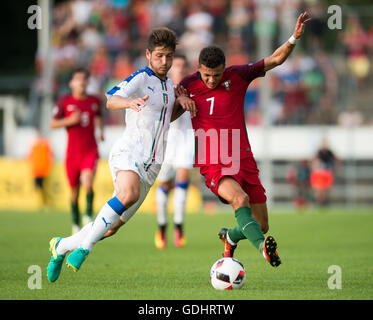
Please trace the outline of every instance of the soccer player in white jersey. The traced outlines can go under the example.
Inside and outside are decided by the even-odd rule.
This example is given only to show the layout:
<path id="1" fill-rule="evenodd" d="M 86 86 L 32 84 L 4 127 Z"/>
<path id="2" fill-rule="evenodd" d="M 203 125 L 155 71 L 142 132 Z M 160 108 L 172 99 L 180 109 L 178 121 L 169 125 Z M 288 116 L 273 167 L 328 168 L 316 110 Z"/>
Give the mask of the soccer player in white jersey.
<path id="1" fill-rule="evenodd" d="M 180 115 L 182 110 L 189 110 L 191 116 L 195 116 L 195 107 L 188 102 L 184 103 L 182 98 L 175 101 L 173 82 L 166 76 L 172 64 L 177 41 L 175 33 L 167 28 L 154 28 L 148 38 L 146 53 L 148 65 L 145 69 L 136 72 L 108 92 L 107 108 L 113 110 L 126 109 L 126 126 L 122 137 L 118 139 L 112 148 L 109 157 L 109 165 L 111 172 L 115 191 L 112 198 L 101 209 L 93 223 L 88 225 L 75 235 L 67 238 L 53 238 L 50 242 L 50 248 L 52 255 L 47 270 L 48 279 L 52 282 L 57 280 L 61 271 L 63 261 L 67 252 L 75 249 L 67 258 L 67 265 L 76 271 L 80 269 L 82 264 L 90 253 L 95 243 L 103 238 L 114 225 L 123 224 L 130 219 L 142 203 L 155 180 L 161 168 L 170 120 Z"/>
<path id="2" fill-rule="evenodd" d="M 173 221 L 174 223 L 174 245 L 182 248 L 185 244 L 185 236 L 183 230 L 183 225 L 185 214 L 185 210 L 190 171 L 192 169 L 194 161 L 194 134 L 189 113 L 185 113 L 170 124 L 170 128 L 167 140 L 167 146 L 164 161 L 160 172 L 158 176 L 159 185 L 156 192 L 158 229 L 156 232 L 154 240 L 156 248 L 160 250 L 164 249 L 167 244 L 166 228 L 167 226 L 167 209 L 170 191 L 174 185 L 174 195 L 173 199 L 174 213 Z M 188 74 L 188 63 L 186 57 L 177 52 L 174 56 L 173 64 L 169 72 L 169 77 L 173 80 L 174 84 L 178 84 Z"/>

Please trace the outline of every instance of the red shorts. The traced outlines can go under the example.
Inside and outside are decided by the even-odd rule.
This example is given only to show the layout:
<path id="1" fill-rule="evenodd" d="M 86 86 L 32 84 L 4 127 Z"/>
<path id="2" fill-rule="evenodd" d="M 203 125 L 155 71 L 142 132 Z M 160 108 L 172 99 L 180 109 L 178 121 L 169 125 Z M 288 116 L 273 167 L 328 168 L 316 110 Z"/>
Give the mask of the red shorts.
<path id="1" fill-rule="evenodd" d="M 221 198 L 218 194 L 218 188 L 219 182 L 223 177 L 228 176 L 232 177 L 234 179 L 239 183 L 241 187 L 250 198 L 250 203 L 265 203 L 267 199 L 265 194 L 265 190 L 260 181 L 259 176 L 259 172 L 254 158 L 250 158 L 246 159 L 242 159 L 239 165 L 238 172 L 234 174 L 226 173 L 222 170 L 227 167 L 221 164 L 205 166 L 200 168 L 200 172 L 206 179 L 205 184 L 214 194 L 218 196 L 221 201 L 226 204 L 228 203 L 225 199 Z"/>
<path id="2" fill-rule="evenodd" d="M 80 175 L 82 171 L 87 169 L 91 170 L 95 172 L 96 171 L 97 163 L 99 158 L 98 151 L 93 151 L 95 152 L 90 152 L 83 155 L 79 154 L 77 157 L 76 155 L 72 156 L 67 155 L 65 162 L 65 166 L 66 172 L 70 187 L 77 187 L 80 183 Z"/>
<path id="3" fill-rule="evenodd" d="M 317 190 L 323 190 L 330 189 L 333 183 L 334 179 L 334 177 L 332 171 L 325 169 L 316 169 L 312 171 L 310 178 L 310 182 L 312 187 Z"/>

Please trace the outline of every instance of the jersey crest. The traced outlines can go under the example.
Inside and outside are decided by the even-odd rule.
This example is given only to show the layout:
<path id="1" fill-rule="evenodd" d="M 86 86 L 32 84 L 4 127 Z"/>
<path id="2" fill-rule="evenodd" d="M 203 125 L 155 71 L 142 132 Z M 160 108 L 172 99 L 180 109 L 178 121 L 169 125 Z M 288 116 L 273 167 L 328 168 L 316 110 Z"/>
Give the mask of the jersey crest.
<path id="1" fill-rule="evenodd" d="M 225 89 L 226 91 L 230 91 L 231 84 L 231 80 L 226 80 L 228 81 L 224 81 L 222 84 L 222 85 Z"/>

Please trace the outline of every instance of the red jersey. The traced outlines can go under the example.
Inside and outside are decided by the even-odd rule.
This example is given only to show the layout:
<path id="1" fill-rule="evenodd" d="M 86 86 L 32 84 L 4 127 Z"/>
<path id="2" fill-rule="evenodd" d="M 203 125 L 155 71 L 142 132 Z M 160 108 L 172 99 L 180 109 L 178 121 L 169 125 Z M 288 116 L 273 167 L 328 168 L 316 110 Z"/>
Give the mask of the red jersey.
<path id="1" fill-rule="evenodd" d="M 202 80 L 199 71 L 184 78 L 180 84 L 187 89 L 189 95 L 195 102 L 197 110 L 196 116 L 192 119 L 192 123 L 195 134 L 196 141 L 195 160 L 195 166 L 199 167 L 217 164 L 227 165 L 236 160 L 246 159 L 253 156 L 247 134 L 244 115 L 244 100 L 247 88 L 251 81 L 260 76 L 265 76 L 264 65 L 264 59 L 254 64 L 232 66 L 225 69 L 221 80 L 215 89 L 209 89 Z"/>
<path id="2" fill-rule="evenodd" d="M 59 119 L 67 117 L 76 110 L 80 110 L 81 114 L 81 119 L 80 123 L 66 128 L 68 136 L 67 151 L 66 150 L 67 156 L 71 156 L 91 152 L 98 149 L 98 148 L 95 136 L 95 129 L 94 120 L 95 116 L 101 116 L 101 103 L 99 98 L 89 95 L 84 99 L 77 99 L 70 95 L 66 95 L 61 97 L 60 97 L 53 111 L 53 116 L 55 119 Z"/>

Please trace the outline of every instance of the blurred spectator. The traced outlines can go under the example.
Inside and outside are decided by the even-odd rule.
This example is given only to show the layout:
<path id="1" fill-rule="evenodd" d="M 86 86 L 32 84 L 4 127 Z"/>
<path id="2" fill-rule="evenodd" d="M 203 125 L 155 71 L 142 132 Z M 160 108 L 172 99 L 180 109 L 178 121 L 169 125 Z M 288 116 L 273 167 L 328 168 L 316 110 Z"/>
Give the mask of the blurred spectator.
<path id="1" fill-rule="evenodd" d="M 249 56 L 243 49 L 243 43 L 242 38 L 236 35 L 229 35 L 227 39 L 227 48 L 226 52 L 227 58 L 226 65 L 231 66 L 229 65 L 234 65 L 247 64 L 250 60 Z"/>
<path id="2" fill-rule="evenodd" d="M 109 74 L 111 67 L 111 62 L 106 47 L 103 46 L 94 52 L 89 68 L 92 75 L 93 76 L 101 77 L 103 78 L 109 75 Z"/>
<path id="3" fill-rule="evenodd" d="M 83 26 L 88 23 L 92 8 L 92 1 L 88 0 L 74 0 L 76 1 L 72 1 L 71 6 L 72 15 L 75 22 L 78 27 Z"/>
<path id="4" fill-rule="evenodd" d="M 229 1 L 225 0 L 208 0 L 207 2 L 207 6 L 208 12 L 212 15 L 213 19 L 213 27 L 212 27 L 215 39 L 217 39 L 214 41 L 218 42 L 225 41 L 225 37 L 227 36 L 226 28 L 227 30 L 226 19 L 226 13 L 228 9 L 228 5 Z"/>
<path id="5" fill-rule="evenodd" d="M 169 22 L 166 26 L 174 31 L 178 37 L 181 37 L 182 35 L 185 31 L 184 19 L 183 15 L 182 8 L 181 6 L 176 5 L 176 3 L 173 3 L 171 17 Z"/>
<path id="6" fill-rule="evenodd" d="M 341 163 L 329 146 L 328 139 L 324 137 L 321 144 L 320 148 L 317 152 L 314 159 L 312 161 L 312 170 L 310 178 L 312 189 L 313 187 L 315 199 L 318 205 L 323 206 L 328 205 L 329 201 L 329 194 L 332 187 L 334 183 L 335 174 L 340 171 Z"/>
<path id="7" fill-rule="evenodd" d="M 190 64 L 192 69 L 198 67 L 198 58 L 200 50 L 206 46 L 210 45 L 213 40 L 212 25 L 213 27 L 213 18 L 208 12 L 204 11 L 201 5 L 197 3 L 193 3 L 188 9 L 188 14 L 185 20 L 186 31 L 180 38 L 179 43 L 187 58 Z"/>
<path id="8" fill-rule="evenodd" d="M 29 150 L 28 155 L 28 162 L 29 160 L 32 175 L 37 192 L 41 199 L 41 208 L 45 208 L 48 204 L 47 188 L 45 186 L 45 180 L 50 173 L 52 167 L 53 161 L 53 155 L 51 147 L 49 142 L 47 138 L 43 137 L 42 133 L 38 129 L 36 139 L 32 143 Z"/>
<path id="9" fill-rule="evenodd" d="M 305 121 L 307 112 L 306 107 L 308 102 L 306 93 L 306 89 L 304 85 L 301 81 L 302 74 L 300 68 L 300 60 L 295 56 L 288 59 L 281 67 L 276 70 L 276 74 L 281 82 L 282 92 L 283 90 L 282 99 L 283 103 L 282 118 L 281 116 L 283 122 L 280 124 L 294 124 L 301 123 Z"/>
<path id="10" fill-rule="evenodd" d="M 232 0 L 230 4 L 230 6 L 228 14 L 226 19 L 229 30 L 229 34 L 232 35 L 238 35 L 241 37 L 244 29 L 249 23 L 251 18 L 250 13 L 249 7 L 246 5 L 246 1 L 242 0 Z"/>
<path id="11" fill-rule="evenodd" d="M 304 0 L 305 9 L 309 14 L 312 18 L 310 22 L 308 23 L 307 27 L 307 31 L 308 37 L 306 37 L 307 41 L 307 47 L 313 50 L 317 50 L 322 48 L 322 44 L 323 36 L 326 32 L 325 31 L 327 24 L 326 19 L 326 15 L 327 9 L 323 5 L 322 1 L 312 0 Z"/>
<path id="12" fill-rule="evenodd" d="M 362 27 L 358 17 L 355 15 L 349 15 L 346 25 L 346 30 L 342 36 L 343 43 L 345 44 L 347 53 L 347 62 L 350 69 L 352 73 L 359 81 L 360 87 L 363 83 L 362 81 L 368 76 L 370 69 L 370 62 L 368 56 L 368 50 L 371 43 L 371 39 L 368 33 L 364 31 Z"/>
<path id="13" fill-rule="evenodd" d="M 309 162 L 306 158 L 296 163 L 296 165 L 289 167 L 286 176 L 287 182 L 293 185 L 295 189 L 293 201 L 295 207 L 299 209 L 301 208 L 305 208 L 311 199 L 311 188 L 310 179 L 311 171 Z"/>
<path id="14" fill-rule="evenodd" d="M 132 74 L 135 70 L 131 61 L 127 53 L 126 52 L 122 52 L 116 57 L 114 66 L 113 75 L 116 80 L 120 81 L 126 78 Z"/>
<path id="15" fill-rule="evenodd" d="M 102 37 L 99 32 L 97 26 L 93 24 L 88 24 L 83 30 L 81 34 L 81 38 L 83 47 L 87 50 L 92 51 L 92 52 L 96 50 L 101 46 L 103 41 Z"/>
<path id="16" fill-rule="evenodd" d="M 327 95 L 324 95 L 321 100 L 320 103 L 320 108 L 314 113 L 318 116 L 316 119 L 313 123 L 316 123 L 322 125 L 335 125 L 336 123 L 337 116 L 334 107 L 333 101 L 331 97 Z"/>
<path id="17" fill-rule="evenodd" d="M 67 93 L 67 77 L 75 67 L 89 67 L 92 75 L 88 89 L 92 93 L 101 95 L 118 79 L 123 79 L 134 70 L 143 68 L 146 62 L 142 53 L 146 44 L 145 38 L 151 27 L 165 25 L 174 30 L 180 39 L 178 49 L 186 55 L 192 71 L 198 67 L 198 54 L 202 48 L 213 43 L 220 45 L 226 50 L 227 65 L 242 64 L 256 61 L 256 51 L 259 35 L 259 0 L 253 0 L 95 0 L 69 0 L 56 3 L 53 9 L 53 25 L 52 36 L 56 83 L 54 95 Z M 325 36 L 327 15 L 325 5 L 319 0 L 270 0 L 264 16 L 270 21 L 266 26 L 270 34 L 273 50 L 288 38 L 292 30 L 296 17 L 301 10 L 307 10 L 312 17 L 304 39 L 297 45 L 297 49 L 285 63 L 270 74 L 271 99 L 269 109 L 271 120 L 274 125 L 295 124 L 332 124 L 337 122 L 335 106 L 344 106 L 338 101 L 339 81 L 333 56 L 325 50 L 323 40 Z M 359 81 L 362 86 L 370 73 L 371 63 L 369 54 L 373 48 L 373 26 L 370 33 L 364 31 L 357 15 L 350 15 L 340 39 L 346 49 L 350 71 Z M 261 125 L 262 114 L 258 104 L 258 83 L 252 83 L 249 87 L 245 100 L 245 118 L 249 125 Z M 41 72 L 43 64 L 43 54 L 39 51 L 36 58 L 37 70 Z"/>

